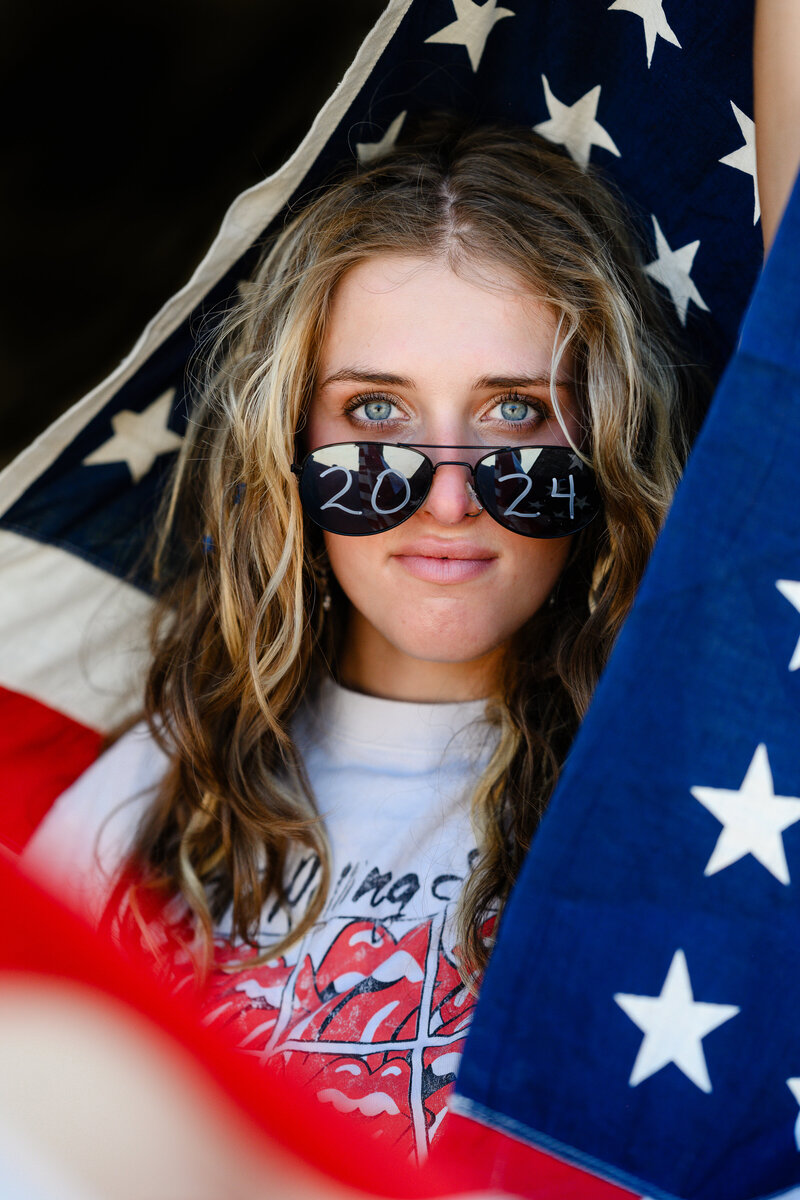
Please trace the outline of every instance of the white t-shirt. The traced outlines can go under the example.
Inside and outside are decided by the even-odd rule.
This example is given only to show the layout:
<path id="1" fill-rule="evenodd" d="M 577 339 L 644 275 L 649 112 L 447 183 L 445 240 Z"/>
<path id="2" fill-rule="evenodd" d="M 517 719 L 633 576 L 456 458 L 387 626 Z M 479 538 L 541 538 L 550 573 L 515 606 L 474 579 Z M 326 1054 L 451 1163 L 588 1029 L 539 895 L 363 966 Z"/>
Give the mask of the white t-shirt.
<path id="1" fill-rule="evenodd" d="M 239 1049 L 308 1082 L 321 1102 L 359 1115 L 373 1132 L 422 1155 L 443 1118 L 474 1002 L 458 975 L 451 916 L 475 849 L 468 815 L 471 793 L 491 753 L 495 738 L 484 719 L 485 703 L 419 704 L 370 698 L 326 681 L 314 705 L 299 713 L 293 732 L 331 842 L 332 883 L 324 911 L 313 929 L 281 958 L 232 974 L 214 970 L 203 996 L 207 1023 L 222 1027 Z M 112 746 L 55 804 L 29 844 L 22 861 L 69 902 L 97 915 L 167 762 L 144 726 L 138 726 Z M 300 848 L 288 857 L 287 882 L 292 912 L 301 913 L 313 891 L 319 863 Z M 258 939 L 264 949 L 287 932 L 287 913 L 267 902 Z M 244 956 L 228 939 L 230 924 L 226 918 L 218 925 L 217 965 Z"/>

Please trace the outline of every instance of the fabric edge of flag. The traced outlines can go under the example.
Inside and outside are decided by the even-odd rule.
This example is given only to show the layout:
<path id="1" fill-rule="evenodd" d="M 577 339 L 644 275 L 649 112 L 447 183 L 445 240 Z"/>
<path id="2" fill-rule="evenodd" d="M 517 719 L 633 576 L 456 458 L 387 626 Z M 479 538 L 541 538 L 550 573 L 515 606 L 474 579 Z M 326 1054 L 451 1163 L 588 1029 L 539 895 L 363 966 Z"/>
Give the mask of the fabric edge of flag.
<path id="1" fill-rule="evenodd" d="M 800 295 L 794 287 L 793 271 L 797 269 L 797 263 L 791 261 L 784 244 L 799 239 L 796 230 L 800 228 L 800 172 L 798 172 L 786 202 L 769 252 L 766 256 L 741 322 L 739 341 L 734 353 L 742 353 L 753 359 L 775 362 L 775 336 L 786 338 L 790 342 L 794 340 L 794 327 L 800 313 Z M 777 292 L 782 296 L 779 315 L 764 298 L 765 291 L 768 297 Z M 793 293 L 797 298 L 796 303 L 787 307 L 786 298 Z M 791 365 L 781 356 L 779 365 L 788 369 Z M 776 331 L 776 315 L 780 319 Z"/>
<path id="2" fill-rule="evenodd" d="M 164 304 L 147 324 L 129 353 L 110 374 L 46 428 L 0 472 L 0 517 L 9 510 L 31 483 L 56 459 L 69 441 L 98 413 L 111 394 L 131 378 L 140 365 L 159 347 L 284 205 L 337 125 L 410 7 L 412 0 L 391 0 L 366 36 L 344 76 L 316 116 L 307 134 L 286 162 L 274 174 L 240 193 L 228 208 L 213 242 L 185 285 Z"/>
<path id="3" fill-rule="evenodd" d="M 638 1178 L 575 1147 L 570 1146 L 503 1113 L 471 1099 L 456 1091 L 450 1098 L 449 1107 L 452 1112 L 488 1128 L 496 1130 L 534 1149 L 542 1151 L 603 1181 L 627 1190 L 634 1196 L 647 1197 L 647 1200 L 681 1200 L 675 1194 L 663 1191 L 656 1185 Z"/>

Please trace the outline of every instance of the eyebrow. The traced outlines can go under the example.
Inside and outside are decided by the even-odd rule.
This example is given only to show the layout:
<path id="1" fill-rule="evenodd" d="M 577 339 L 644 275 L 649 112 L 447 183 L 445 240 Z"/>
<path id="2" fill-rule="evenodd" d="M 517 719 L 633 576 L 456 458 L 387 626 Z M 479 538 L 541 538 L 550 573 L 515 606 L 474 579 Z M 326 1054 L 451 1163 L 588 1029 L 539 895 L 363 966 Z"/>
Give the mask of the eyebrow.
<path id="1" fill-rule="evenodd" d="M 406 377 L 372 368 L 344 367 L 327 376 L 320 385 L 322 389 L 331 384 L 341 382 L 356 382 L 376 385 L 385 384 L 412 389 L 416 388 L 414 381 Z M 473 384 L 473 390 L 481 390 L 497 388 L 536 387 L 549 387 L 551 383 L 551 376 L 545 372 L 534 375 L 484 375 L 475 380 Z M 574 381 L 569 376 L 556 381 L 556 388 L 571 387 Z"/>
<path id="2" fill-rule="evenodd" d="M 400 387 L 415 388 L 413 380 L 390 372 L 386 372 L 371 368 L 343 367 L 326 377 L 320 386 L 324 388 L 332 383 L 343 382 L 356 382 L 374 384 L 389 384 Z"/>
<path id="3" fill-rule="evenodd" d="M 532 376 L 522 375 L 516 376 L 492 375 L 482 376 L 473 383 L 474 390 L 496 388 L 533 387 L 551 387 L 551 376 L 547 373 L 540 373 Z M 564 377 L 555 381 L 555 387 L 571 387 L 574 381 L 571 377 Z"/>

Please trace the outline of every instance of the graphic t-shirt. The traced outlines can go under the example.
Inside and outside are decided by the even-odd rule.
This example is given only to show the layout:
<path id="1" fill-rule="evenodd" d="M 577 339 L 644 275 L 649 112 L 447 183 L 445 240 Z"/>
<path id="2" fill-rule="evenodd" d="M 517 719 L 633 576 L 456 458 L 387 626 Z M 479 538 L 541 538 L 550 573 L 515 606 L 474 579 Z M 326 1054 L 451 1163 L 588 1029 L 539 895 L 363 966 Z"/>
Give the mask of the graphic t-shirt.
<path id="1" fill-rule="evenodd" d="M 300 847 L 287 860 L 288 912 L 269 901 L 264 907 L 257 951 L 231 945 L 229 918 L 218 924 L 215 966 L 202 996 L 206 1023 L 219 1028 L 242 1052 L 306 1082 L 321 1102 L 358 1116 L 373 1133 L 421 1157 L 441 1124 L 475 1001 L 458 974 L 452 915 L 475 851 L 469 820 L 470 794 L 491 753 L 493 737 L 484 720 L 484 701 L 453 704 L 415 704 L 367 697 L 326 682 L 315 701 L 295 721 L 294 732 L 332 847 L 332 882 L 325 908 L 315 926 L 282 957 L 232 974 L 220 970 L 223 963 L 253 955 L 275 943 L 304 910 L 315 888 L 320 863 Z M 72 903 L 97 916 L 114 873 L 130 845 L 137 824 L 166 766 L 165 759 L 143 725 L 119 740 L 55 805 L 29 845 L 24 861 Z M 189 983 L 192 971 L 177 964 L 178 986 Z"/>

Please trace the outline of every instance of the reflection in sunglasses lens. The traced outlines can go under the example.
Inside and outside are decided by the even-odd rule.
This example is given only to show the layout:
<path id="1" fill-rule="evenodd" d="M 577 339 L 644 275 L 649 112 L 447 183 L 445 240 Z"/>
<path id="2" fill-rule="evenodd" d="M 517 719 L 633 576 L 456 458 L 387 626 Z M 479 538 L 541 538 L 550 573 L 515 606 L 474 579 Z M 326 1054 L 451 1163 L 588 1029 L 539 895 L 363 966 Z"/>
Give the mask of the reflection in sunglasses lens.
<path id="1" fill-rule="evenodd" d="M 300 493 L 304 508 L 314 521 L 329 532 L 357 536 L 380 532 L 396 526 L 409 517 L 423 501 L 430 485 L 431 465 L 423 454 L 407 447 L 363 442 L 322 447 L 307 457 L 301 476 Z"/>
<path id="2" fill-rule="evenodd" d="M 489 513 L 501 524 L 517 533 L 538 538 L 553 538 L 566 536 L 583 528 L 594 518 L 600 506 L 593 473 L 570 448 L 561 446 L 523 447 L 500 451 L 486 456 L 477 464 L 476 475 L 479 494 Z"/>

